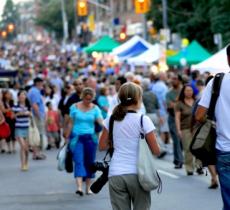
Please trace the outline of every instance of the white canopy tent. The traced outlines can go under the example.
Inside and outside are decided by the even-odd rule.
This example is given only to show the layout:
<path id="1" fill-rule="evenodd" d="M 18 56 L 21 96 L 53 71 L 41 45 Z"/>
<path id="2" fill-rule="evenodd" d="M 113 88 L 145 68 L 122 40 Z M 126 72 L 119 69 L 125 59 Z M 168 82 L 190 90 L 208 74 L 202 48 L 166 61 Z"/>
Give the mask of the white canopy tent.
<path id="1" fill-rule="evenodd" d="M 199 73 L 209 72 L 213 74 L 215 74 L 221 72 L 228 72 L 230 71 L 230 67 L 228 65 L 226 52 L 226 48 L 223 49 L 212 56 L 206 60 L 198 64 L 194 65 L 192 65 L 191 69 L 194 70 L 198 70 L 201 72 Z"/>
<path id="2" fill-rule="evenodd" d="M 129 64 L 138 65 L 147 65 L 159 60 L 159 59 L 161 55 L 160 45 L 159 44 L 155 44 L 146 51 L 139 55 L 134 57 L 129 58 L 128 61 Z"/>
<path id="3" fill-rule="evenodd" d="M 114 50 L 113 48 L 112 54 L 117 55 L 127 50 L 133 46 L 137 43 L 140 42 L 148 48 L 150 48 L 152 45 L 146 41 L 142 38 L 136 35 L 137 36 L 134 36 L 130 39 L 121 45 L 117 47 Z"/>

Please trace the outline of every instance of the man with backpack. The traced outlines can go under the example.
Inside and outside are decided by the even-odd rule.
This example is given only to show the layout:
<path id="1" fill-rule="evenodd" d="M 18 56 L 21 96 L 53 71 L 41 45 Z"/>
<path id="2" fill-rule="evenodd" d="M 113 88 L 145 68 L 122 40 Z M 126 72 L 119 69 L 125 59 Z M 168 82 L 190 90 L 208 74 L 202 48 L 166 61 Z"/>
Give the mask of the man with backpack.
<path id="1" fill-rule="evenodd" d="M 229 113 L 230 103 L 229 85 L 230 79 L 230 73 L 226 73 L 224 77 L 220 89 L 220 93 L 216 105 L 215 109 L 216 129 L 217 136 L 216 141 L 216 157 L 217 159 L 216 166 L 221 188 L 221 192 L 224 205 L 223 210 L 230 210 L 230 117 Z M 212 88 L 213 80 L 211 80 L 205 88 L 198 106 L 195 116 L 197 121 L 202 122 L 204 121 L 208 110 L 210 106 L 210 101 L 212 93 Z M 228 45 L 226 49 L 227 56 L 229 67 L 230 65 L 230 45 Z"/>

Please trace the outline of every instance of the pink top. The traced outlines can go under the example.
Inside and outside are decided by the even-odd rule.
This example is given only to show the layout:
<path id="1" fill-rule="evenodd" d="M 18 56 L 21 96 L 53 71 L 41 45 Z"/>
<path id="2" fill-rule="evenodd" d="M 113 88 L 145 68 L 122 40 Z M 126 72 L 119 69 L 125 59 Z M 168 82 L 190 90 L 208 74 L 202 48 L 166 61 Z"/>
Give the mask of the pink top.
<path id="1" fill-rule="evenodd" d="M 47 131 L 50 132 L 57 132 L 59 129 L 59 115 L 57 111 L 52 110 L 48 110 L 46 116 Z"/>

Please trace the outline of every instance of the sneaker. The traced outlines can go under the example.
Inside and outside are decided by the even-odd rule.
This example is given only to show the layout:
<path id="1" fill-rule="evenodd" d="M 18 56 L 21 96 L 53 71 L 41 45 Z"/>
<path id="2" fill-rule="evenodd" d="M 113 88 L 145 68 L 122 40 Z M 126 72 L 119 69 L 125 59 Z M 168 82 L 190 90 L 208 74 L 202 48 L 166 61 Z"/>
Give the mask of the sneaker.
<path id="1" fill-rule="evenodd" d="M 189 172 L 188 170 L 187 174 L 188 176 L 192 176 L 193 174 L 193 172 Z"/>
<path id="2" fill-rule="evenodd" d="M 46 150 L 51 150 L 51 148 L 52 148 L 50 144 L 48 144 Z"/>
<path id="3" fill-rule="evenodd" d="M 175 164 L 174 168 L 177 169 L 181 169 L 183 166 L 183 164 L 181 163 L 177 163 L 179 164 Z"/>
<path id="4" fill-rule="evenodd" d="M 202 168 L 198 168 L 196 171 L 198 175 L 203 175 L 204 173 L 203 169 Z"/>

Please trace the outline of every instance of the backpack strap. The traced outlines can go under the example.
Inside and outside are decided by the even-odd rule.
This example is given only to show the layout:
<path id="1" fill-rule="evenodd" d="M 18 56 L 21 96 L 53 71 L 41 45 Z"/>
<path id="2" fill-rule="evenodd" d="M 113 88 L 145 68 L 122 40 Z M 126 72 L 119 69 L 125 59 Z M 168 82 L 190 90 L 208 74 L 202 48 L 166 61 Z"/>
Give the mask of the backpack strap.
<path id="1" fill-rule="evenodd" d="M 112 114 L 109 121 L 109 141 L 110 139 L 108 152 L 110 155 L 110 157 L 112 157 L 114 149 L 113 144 L 113 130 L 114 122 L 114 118 L 113 114 Z"/>
<path id="2" fill-rule="evenodd" d="M 209 107 L 208 111 L 207 116 L 208 119 L 213 120 L 214 118 L 214 114 L 217 100 L 219 96 L 222 82 L 223 78 L 225 74 L 223 73 L 218 73 L 214 78 L 213 84 L 212 87 L 212 93 Z"/>

